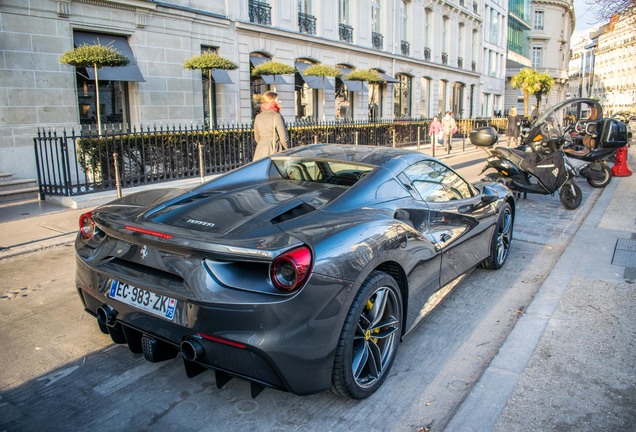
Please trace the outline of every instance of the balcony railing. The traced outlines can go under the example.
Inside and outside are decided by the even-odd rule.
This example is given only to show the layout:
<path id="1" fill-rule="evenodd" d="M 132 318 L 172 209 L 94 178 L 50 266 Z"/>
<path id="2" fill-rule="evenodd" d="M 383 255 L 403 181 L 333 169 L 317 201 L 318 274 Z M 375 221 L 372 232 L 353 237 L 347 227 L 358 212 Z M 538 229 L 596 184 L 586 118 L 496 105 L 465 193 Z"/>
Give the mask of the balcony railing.
<path id="1" fill-rule="evenodd" d="M 248 6 L 249 10 L 249 16 L 250 22 L 260 24 L 267 25 L 271 25 L 271 6 L 267 3 L 255 0 L 249 0 Z"/>
<path id="2" fill-rule="evenodd" d="M 472 61 L 471 64 L 471 70 L 474 72 L 476 72 L 477 66 L 476 61 Z"/>
<path id="3" fill-rule="evenodd" d="M 342 23 L 340 23 L 339 26 L 339 39 L 342 41 L 349 42 L 353 42 L 353 27 L 350 26 Z"/>
<path id="4" fill-rule="evenodd" d="M 431 59 L 431 49 L 427 47 L 425 47 L 424 50 L 424 58 L 426 61 L 430 61 Z"/>
<path id="5" fill-rule="evenodd" d="M 458 57 L 457 61 L 458 67 L 458 68 L 463 69 L 463 59 L 462 57 Z"/>
<path id="6" fill-rule="evenodd" d="M 409 56 L 410 54 L 410 43 L 407 41 L 402 40 L 401 43 L 401 53 L 406 56 Z"/>
<path id="7" fill-rule="evenodd" d="M 299 32 L 312 35 L 316 35 L 316 18 L 315 16 L 303 13 L 298 13 L 298 22 Z"/>
<path id="8" fill-rule="evenodd" d="M 478 4 L 477 2 L 473 2 L 473 13 L 478 14 Z"/>
<path id="9" fill-rule="evenodd" d="M 374 48 L 379 49 L 383 49 L 383 35 L 379 33 L 375 32 L 372 32 L 372 44 Z"/>
<path id="10" fill-rule="evenodd" d="M 448 63 L 448 54 L 444 52 L 441 55 L 442 64 L 445 65 L 449 64 Z"/>

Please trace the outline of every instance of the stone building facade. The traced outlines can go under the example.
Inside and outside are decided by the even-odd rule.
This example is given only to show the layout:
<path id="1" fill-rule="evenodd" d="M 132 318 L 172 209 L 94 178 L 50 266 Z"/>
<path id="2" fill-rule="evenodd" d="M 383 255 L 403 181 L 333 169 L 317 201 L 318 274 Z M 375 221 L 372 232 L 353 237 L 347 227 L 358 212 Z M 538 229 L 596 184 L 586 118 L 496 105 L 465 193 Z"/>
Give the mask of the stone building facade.
<path id="1" fill-rule="evenodd" d="M 0 5 L 2 33 L 0 76 L 2 123 L 0 127 L 0 172 L 11 172 L 20 177 L 36 177 L 32 142 L 38 128 L 85 129 L 95 124 L 95 84 L 92 70 L 59 64 L 60 55 L 75 46 L 92 41 L 112 45 L 130 58 L 129 66 L 111 69 L 100 72 L 99 89 L 102 122 L 125 128 L 133 126 L 210 124 L 251 124 L 258 95 L 267 89 L 278 91 L 283 102 L 283 115 L 290 121 L 308 118 L 319 120 L 386 118 L 429 118 L 448 109 L 458 117 L 489 116 L 503 105 L 507 8 L 504 0 L 353 0 L 49 0 L 4 0 Z M 337 67 L 345 74 L 354 68 L 375 69 L 385 78 L 381 84 L 354 83 L 332 78 L 316 80 L 301 73 L 311 63 L 321 63 Z M 235 71 L 216 71 L 210 84 L 200 71 L 183 69 L 183 60 L 210 49 L 239 65 Z M 250 74 L 253 67 L 269 59 L 296 67 L 295 75 L 255 78 Z M 207 86 L 213 86 L 213 113 L 208 113 Z"/>
<path id="2" fill-rule="evenodd" d="M 618 113 L 625 113 L 636 114 L 636 29 L 634 19 L 616 16 L 599 30 L 594 49 L 594 60 L 592 88 L 592 97 L 598 98 L 603 106 L 606 116 Z"/>
<path id="3" fill-rule="evenodd" d="M 530 25 L 530 29 L 527 33 L 527 43 L 526 52 L 529 62 L 520 62 L 516 65 L 509 62 L 507 73 L 509 79 L 526 66 L 541 73 L 546 73 L 556 81 L 549 94 L 543 97 L 541 102 L 542 106 L 549 106 L 565 99 L 568 93 L 568 75 L 571 52 L 570 42 L 576 23 L 572 0 L 532 0 L 530 12 L 527 20 Z M 513 89 L 507 82 L 506 91 L 506 109 L 516 106 L 521 114 L 523 112 L 523 95 L 519 89 Z M 532 104 L 536 104 L 535 98 L 531 95 L 530 100 Z"/>

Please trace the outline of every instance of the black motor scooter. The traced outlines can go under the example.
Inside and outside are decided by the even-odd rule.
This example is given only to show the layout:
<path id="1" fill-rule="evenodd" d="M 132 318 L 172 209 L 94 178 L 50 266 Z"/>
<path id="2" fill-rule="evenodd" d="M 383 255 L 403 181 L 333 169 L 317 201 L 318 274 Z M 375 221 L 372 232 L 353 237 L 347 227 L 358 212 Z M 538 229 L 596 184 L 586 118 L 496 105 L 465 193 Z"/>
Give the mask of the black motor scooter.
<path id="1" fill-rule="evenodd" d="M 629 134 L 625 123 L 618 121 L 609 122 L 602 118 L 602 107 L 597 100 L 585 98 L 578 98 L 566 101 L 551 108 L 549 115 L 553 115 L 551 119 L 558 118 L 558 110 L 572 113 L 585 114 L 579 118 L 573 114 L 569 115 L 569 123 L 565 127 L 558 144 L 563 151 L 566 164 L 577 177 L 585 178 L 592 187 L 602 188 L 608 185 L 612 178 L 612 171 L 606 161 L 615 157 L 616 150 L 626 143 L 621 137 Z M 551 146 L 544 146 L 545 142 L 541 142 L 536 148 L 543 152 L 552 152 Z M 532 150 L 528 145 L 527 150 Z M 536 133 L 542 133 L 539 129 Z"/>
<path id="2" fill-rule="evenodd" d="M 488 154 L 487 163 L 481 173 L 491 168 L 497 171 L 486 175 L 487 180 L 500 182 L 506 185 L 513 191 L 521 193 L 530 193 L 546 195 L 559 191 L 561 204 L 568 209 L 577 209 L 582 201 L 582 192 L 580 188 L 573 180 L 573 173 L 567 169 L 561 151 L 554 145 L 553 152 L 546 154 L 538 152 L 529 152 L 519 149 L 495 146 L 498 140 L 498 133 L 494 127 L 481 127 L 470 132 L 470 140 L 472 144 L 481 148 Z"/>
<path id="3" fill-rule="evenodd" d="M 473 144 L 484 149 L 489 156 L 482 173 L 492 167 L 496 172 L 486 175 L 489 180 L 500 181 L 516 192 L 544 194 L 552 194 L 558 191 L 562 205 L 568 209 L 577 209 L 583 199 L 580 187 L 573 181 L 576 176 L 584 176 L 593 187 L 603 187 L 611 178 L 611 172 L 603 159 L 628 143 L 628 135 L 626 125 L 618 120 L 601 118 L 602 108 L 596 100 L 585 98 L 575 98 L 557 104 L 538 117 L 523 134 L 522 145 L 515 149 L 499 146 L 495 147 L 498 137 L 496 130 L 492 127 L 480 128 L 471 132 L 470 139 Z M 571 145 L 563 145 L 571 141 L 568 127 L 562 127 L 559 118 L 565 123 L 574 124 L 572 127 L 582 132 L 581 144 L 587 148 L 572 149 Z"/>

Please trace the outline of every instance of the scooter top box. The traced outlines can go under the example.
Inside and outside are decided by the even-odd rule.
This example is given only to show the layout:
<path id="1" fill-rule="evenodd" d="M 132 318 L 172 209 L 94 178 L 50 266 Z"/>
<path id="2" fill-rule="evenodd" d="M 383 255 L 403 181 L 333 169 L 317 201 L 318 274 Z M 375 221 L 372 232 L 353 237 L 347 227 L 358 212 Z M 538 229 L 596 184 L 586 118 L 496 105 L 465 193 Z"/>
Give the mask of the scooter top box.
<path id="1" fill-rule="evenodd" d="M 628 132 L 626 124 L 614 119 L 606 118 L 601 120 L 599 125 L 601 130 L 600 133 L 600 147 L 613 149 L 625 146 L 631 138 L 630 133 Z"/>
<path id="2" fill-rule="evenodd" d="M 483 147 L 490 147 L 497 143 L 498 139 L 498 133 L 494 127 L 489 126 L 487 127 L 482 127 L 475 129 L 470 132 L 469 137 L 471 143 L 476 146 Z"/>

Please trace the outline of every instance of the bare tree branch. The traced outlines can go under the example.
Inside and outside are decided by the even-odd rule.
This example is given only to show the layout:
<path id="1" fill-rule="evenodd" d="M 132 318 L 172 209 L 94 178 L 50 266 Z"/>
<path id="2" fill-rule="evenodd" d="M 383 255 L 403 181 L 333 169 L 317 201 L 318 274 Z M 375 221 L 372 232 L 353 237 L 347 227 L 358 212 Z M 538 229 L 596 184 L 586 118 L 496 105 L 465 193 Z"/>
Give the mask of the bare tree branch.
<path id="1" fill-rule="evenodd" d="M 636 19 L 636 0 L 589 0 L 585 3 L 588 8 L 596 17 L 594 24 L 604 24 L 609 23 L 611 17 L 615 15 L 620 15 L 632 19 Z"/>

